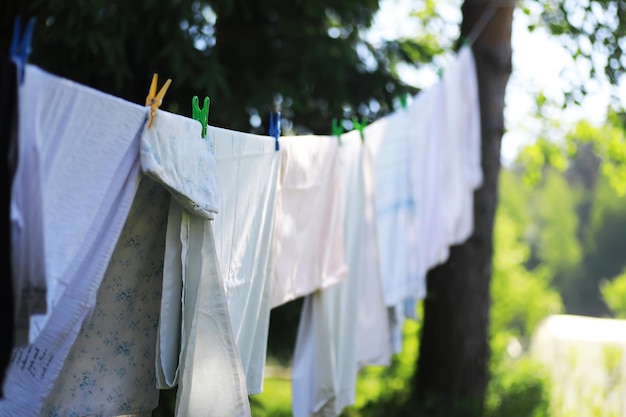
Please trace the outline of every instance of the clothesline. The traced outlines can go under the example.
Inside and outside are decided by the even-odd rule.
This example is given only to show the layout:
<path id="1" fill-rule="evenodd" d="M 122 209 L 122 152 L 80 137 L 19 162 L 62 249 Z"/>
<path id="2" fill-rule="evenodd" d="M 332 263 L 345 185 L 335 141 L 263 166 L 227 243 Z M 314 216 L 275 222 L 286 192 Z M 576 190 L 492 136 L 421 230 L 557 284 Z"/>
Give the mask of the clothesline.
<path id="1" fill-rule="evenodd" d="M 248 395 L 262 391 L 270 309 L 290 300 L 305 297 L 296 345 L 292 378 L 294 416 L 299 417 L 321 412 L 335 416 L 354 401 L 357 371 L 368 364 L 388 364 L 392 354 L 400 349 L 402 321 L 415 315 L 414 303 L 425 296 L 425 272 L 447 258 L 449 246 L 464 241 L 473 231 L 473 191 L 482 184 L 478 95 L 472 50 L 464 47 L 438 83 L 417 95 L 408 106 L 363 128 L 341 135 L 341 146 L 334 136 L 283 136 L 278 152 L 272 137 L 209 127 L 205 140 L 198 121 L 158 110 L 150 127 L 148 109 L 28 66 L 18 96 L 19 125 L 17 135 L 19 158 L 12 198 L 14 280 L 20 315 L 21 331 L 28 336 L 16 350 L 5 384 L 6 399 L 0 402 L 0 415 L 148 415 L 158 402 L 158 390 L 178 385 L 177 416 L 250 416 Z M 44 294 L 46 310 L 35 309 Z"/>

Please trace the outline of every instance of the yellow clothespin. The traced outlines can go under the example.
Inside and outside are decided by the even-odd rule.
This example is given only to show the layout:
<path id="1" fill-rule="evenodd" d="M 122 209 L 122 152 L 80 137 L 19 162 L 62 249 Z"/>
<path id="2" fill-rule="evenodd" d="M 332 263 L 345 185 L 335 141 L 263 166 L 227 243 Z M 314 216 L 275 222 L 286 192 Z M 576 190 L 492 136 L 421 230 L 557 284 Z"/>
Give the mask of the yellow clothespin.
<path id="1" fill-rule="evenodd" d="M 148 126 L 149 129 L 152 125 L 156 111 L 160 106 L 165 95 L 171 83 L 171 79 L 168 79 L 157 94 L 156 91 L 158 78 L 158 74 L 154 73 L 147 98 L 146 99 L 146 106 L 150 106 L 150 120 Z"/>

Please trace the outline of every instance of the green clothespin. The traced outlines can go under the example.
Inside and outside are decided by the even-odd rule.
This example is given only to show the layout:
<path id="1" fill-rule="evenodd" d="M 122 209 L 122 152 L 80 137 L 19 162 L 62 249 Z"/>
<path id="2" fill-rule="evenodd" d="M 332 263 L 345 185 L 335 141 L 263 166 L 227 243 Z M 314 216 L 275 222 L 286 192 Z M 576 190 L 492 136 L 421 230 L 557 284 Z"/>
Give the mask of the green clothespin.
<path id="1" fill-rule="evenodd" d="M 198 96 L 194 96 L 192 100 L 192 118 L 200 122 L 202 126 L 202 138 L 205 138 L 207 133 L 208 117 L 209 111 L 210 101 L 209 97 L 205 97 L 203 109 L 199 109 L 199 101 Z"/>
<path id="2" fill-rule="evenodd" d="M 403 110 L 407 108 L 407 98 L 405 94 L 402 94 L 399 98 L 400 104 Z"/>
<path id="3" fill-rule="evenodd" d="M 357 117 L 353 117 L 352 121 L 355 129 L 359 131 L 362 142 L 364 142 L 364 129 L 367 125 L 367 121 L 363 120 L 362 122 L 359 122 Z"/>
<path id="4" fill-rule="evenodd" d="M 336 118 L 332 118 L 332 124 L 331 128 L 332 136 L 336 136 L 338 140 L 339 146 L 341 146 L 342 145 L 341 136 L 344 130 L 342 123 L 338 122 Z"/>

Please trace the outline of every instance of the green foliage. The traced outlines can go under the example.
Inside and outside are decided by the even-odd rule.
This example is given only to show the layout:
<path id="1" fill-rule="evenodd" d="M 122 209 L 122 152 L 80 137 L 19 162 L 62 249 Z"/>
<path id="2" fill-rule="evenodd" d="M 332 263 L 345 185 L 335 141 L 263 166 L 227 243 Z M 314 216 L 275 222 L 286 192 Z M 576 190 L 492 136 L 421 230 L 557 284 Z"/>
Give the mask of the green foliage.
<path id="1" fill-rule="evenodd" d="M 580 197 L 574 188 L 568 184 L 563 175 L 553 171 L 549 171 L 542 186 L 537 189 L 530 201 L 531 210 L 535 212 L 536 226 L 538 233 L 535 250 L 537 258 L 542 262 L 543 266 L 556 273 L 569 271 L 579 266 L 582 256 L 581 246 L 577 237 L 579 225 L 578 215 L 576 209 Z"/>
<path id="2" fill-rule="evenodd" d="M 523 236 L 531 248 L 531 257 L 527 264 L 530 269 L 543 269 L 552 275 L 552 283 L 560 290 L 569 313 L 600 315 L 608 313 L 597 287 L 600 281 L 616 275 L 626 264 L 621 248 L 626 244 L 626 235 L 620 231 L 626 229 L 626 135 L 624 131 L 623 114 L 611 113 L 603 126 L 594 126 L 585 121 L 579 121 L 560 143 L 541 140 L 521 151 L 518 161 L 527 187 L 524 192 L 528 217 Z"/>
<path id="3" fill-rule="evenodd" d="M 586 145 L 590 146 L 594 154 L 601 160 L 601 171 L 619 195 L 626 195 L 626 134 L 619 114 L 612 112 L 608 116 L 607 123 L 601 126 L 594 126 L 589 122 L 582 120 L 577 123 L 571 132 L 567 134 L 564 141 L 558 143 L 542 138 L 538 139 L 535 143 L 524 148 L 518 156 L 517 163 L 523 167 L 525 181 L 530 185 L 539 185 L 548 166 L 562 172 L 567 169 L 571 160 L 575 159 L 580 148 Z"/>
<path id="4" fill-rule="evenodd" d="M 547 370 L 540 364 L 529 358 L 523 358 L 517 360 L 504 363 L 494 372 L 489 387 L 487 398 L 487 407 L 486 417 L 548 417 L 550 409 L 550 380 Z"/>
<path id="5" fill-rule="evenodd" d="M 619 276 L 615 277 L 612 281 L 605 280 L 601 282 L 600 288 L 603 299 L 615 316 L 622 319 L 626 319 L 626 267 Z"/>
<path id="6" fill-rule="evenodd" d="M 523 354 L 524 347 L 540 321 L 549 315 L 560 313 L 564 308 L 559 294 L 551 285 L 552 273 L 548 267 L 537 267 L 531 270 L 527 266 L 531 256 L 531 246 L 528 240 L 527 231 L 533 224 L 537 212 L 529 211 L 529 199 L 533 191 L 525 185 L 513 171 L 503 170 L 500 178 L 499 201 L 494 230 L 494 257 L 491 290 L 492 304 L 490 318 L 490 342 L 492 354 L 490 363 L 491 377 L 486 402 L 486 417 L 548 417 L 550 402 L 549 380 L 545 368 Z M 548 243 L 553 236 L 549 232 L 544 238 Z"/>
<path id="7" fill-rule="evenodd" d="M 529 185 L 535 185 L 539 184 L 543 177 L 543 172 L 546 166 L 550 166 L 560 171 L 565 171 L 568 166 L 568 160 L 561 147 L 557 144 L 545 139 L 539 138 L 535 143 L 524 148 L 518 156 L 517 162 L 525 168 L 524 177 L 525 182 Z"/>
<path id="8" fill-rule="evenodd" d="M 617 114 L 611 113 L 608 118 L 608 123 L 600 127 L 595 127 L 585 121 L 580 121 L 568 138 L 569 141 L 577 141 L 583 143 L 590 143 L 593 147 L 594 152 L 601 158 L 602 162 L 601 168 L 602 172 L 612 186 L 620 196 L 626 195 L 626 134 Z"/>
<path id="9" fill-rule="evenodd" d="M 562 311 L 562 302 L 557 292 L 549 286 L 551 277 L 547 268 L 540 268 L 530 271 L 526 266 L 531 254 L 531 247 L 524 238 L 525 225 L 528 214 L 523 211 L 525 204 L 518 193 L 522 187 L 511 172 L 503 171 L 500 186 L 500 204 L 497 211 L 494 232 L 494 249 L 493 274 L 491 288 L 492 301 L 491 324 L 492 343 L 498 345 L 496 351 L 501 353 L 503 344 L 507 344 L 510 337 L 529 337 L 539 321 L 548 315 Z"/>
<path id="10" fill-rule="evenodd" d="M 291 379 L 278 376 L 265 377 L 263 389 L 263 393 L 256 395 L 250 396 L 251 411 L 253 417 L 287 417 L 292 416 L 291 407 Z"/>

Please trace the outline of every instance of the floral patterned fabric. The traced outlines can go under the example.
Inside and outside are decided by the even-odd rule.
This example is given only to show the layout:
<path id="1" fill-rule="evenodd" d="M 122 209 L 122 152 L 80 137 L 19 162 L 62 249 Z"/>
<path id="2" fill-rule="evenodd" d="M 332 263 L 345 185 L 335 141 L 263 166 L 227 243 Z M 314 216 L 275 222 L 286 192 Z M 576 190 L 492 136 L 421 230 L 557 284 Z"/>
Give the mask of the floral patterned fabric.
<path id="1" fill-rule="evenodd" d="M 105 417 L 141 413 L 149 414 L 158 404 L 158 393 L 154 369 L 156 340 L 161 296 L 165 234 L 170 197 L 168 193 L 161 185 L 144 176 L 129 215 L 98 293 L 94 313 L 84 323 L 41 414 L 48 417 L 98 416 Z"/>

